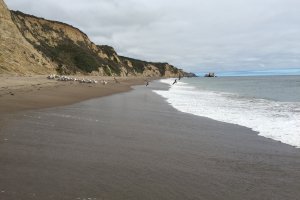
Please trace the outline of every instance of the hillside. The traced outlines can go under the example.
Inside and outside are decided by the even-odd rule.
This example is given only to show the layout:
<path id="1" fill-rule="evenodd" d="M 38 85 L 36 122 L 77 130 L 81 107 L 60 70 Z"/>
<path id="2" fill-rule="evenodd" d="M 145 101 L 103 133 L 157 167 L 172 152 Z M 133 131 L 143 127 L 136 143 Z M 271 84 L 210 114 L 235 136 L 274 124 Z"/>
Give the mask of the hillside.
<path id="1" fill-rule="evenodd" d="M 97 45 L 92 42 L 84 32 L 70 25 L 60 22 L 48 20 L 23 13 L 19 11 L 9 11 L 2 0 L 1 0 L 1 8 L 4 12 L 5 18 L 1 17 L 1 21 L 5 20 L 6 28 L 1 28 L 1 33 L 6 30 L 6 34 L 1 34 L 1 46 L 3 50 L 0 53 L 1 57 L 0 64 L 0 73 L 9 72 L 25 74 L 30 73 L 48 73 L 51 71 L 55 71 L 61 74 L 88 74 L 104 76 L 164 76 L 168 77 L 175 76 L 184 75 L 184 72 L 167 63 L 158 63 L 148 62 L 120 56 L 117 53 L 114 48 L 106 45 Z M 15 52 L 7 59 L 7 54 L 2 53 L 11 51 Z"/>
<path id="2" fill-rule="evenodd" d="M 43 74 L 53 72 L 55 71 L 54 67 L 50 61 L 39 53 L 22 35 L 12 20 L 11 14 L 3 0 L 0 0 L 0 73 L 19 74 L 26 74 L 30 73 L 39 74 Z"/>

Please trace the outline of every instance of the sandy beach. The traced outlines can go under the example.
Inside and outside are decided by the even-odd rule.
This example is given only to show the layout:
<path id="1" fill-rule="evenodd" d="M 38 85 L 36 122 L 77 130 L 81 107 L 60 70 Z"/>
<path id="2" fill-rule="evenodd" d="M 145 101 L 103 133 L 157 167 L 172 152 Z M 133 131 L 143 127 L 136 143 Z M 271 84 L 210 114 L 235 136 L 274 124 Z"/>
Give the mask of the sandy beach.
<path id="1" fill-rule="evenodd" d="M 264 199 L 298 199 L 300 195 L 299 189 L 300 181 L 300 153 L 299 149 L 259 136 L 249 129 L 239 126 L 223 123 L 208 119 L 178 112 L 169 105 L 160 97 L 151 91 L 151 89 L 167 89 L 162 83 L 151 83 L 150 87 L 136 86 L 129 92 L 81 102 L 73 105 L 19 112 L 15 114 L 4 114 L 11 119 L 0 128 L 0 192 L 0 199 L 149 199 Z"/>
<path id="2" fill-rule="evenodd" d="M 45 75 L 36 75 L 34 76 L 0 76 L 0 113 L 10 113 L 25 110 L 44 108 L 49 107 L 66 105 L 74 103 L 93 98 L 110 95 L 115 93 L 124 92 L 130 90 L 132 85 L 144 84 L 148 78 L 124 77 L 118 77 L 117 79 L 121 83 L 116 83 L 113 77 L 96 77 L 91 76 L 87 77 L 81 76 L 76 78 L 82 79 L 85 78 L 97 80 L 99 81 L 104 80 L 108 82 L 108 84 L 104 85 L 100 83 L 96 84 L 81 84 L 77 82 L 64 82 L 47 79 Z"/>

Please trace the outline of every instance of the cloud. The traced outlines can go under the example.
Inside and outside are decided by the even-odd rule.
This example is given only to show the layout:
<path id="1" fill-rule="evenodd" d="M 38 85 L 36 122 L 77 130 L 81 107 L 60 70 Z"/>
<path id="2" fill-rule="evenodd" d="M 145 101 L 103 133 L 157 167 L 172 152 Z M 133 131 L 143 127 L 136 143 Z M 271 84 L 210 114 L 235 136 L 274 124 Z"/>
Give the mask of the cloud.
<path id="1" fill-rule="evenodd" d="M 112 45 L 122 55 L 153 61 L 164 61 L 169 62 L 177 66 L 194 72 L 212 70 L 220 71 L 239 70 L 252 70 L 300 67 L 300 50 L 299 46 L 300 40 L 300 0 L 211 0 L 172 0 L 154 0 L 150 1 L 142 0 L 91 0 L 87 1 L 79 0 L 41 0 L 37 1 L 29 0 L 5 0 L 11 9 L 17 9 L 31 14 L 72 24 L 86 32 L 95 43 Z"/>

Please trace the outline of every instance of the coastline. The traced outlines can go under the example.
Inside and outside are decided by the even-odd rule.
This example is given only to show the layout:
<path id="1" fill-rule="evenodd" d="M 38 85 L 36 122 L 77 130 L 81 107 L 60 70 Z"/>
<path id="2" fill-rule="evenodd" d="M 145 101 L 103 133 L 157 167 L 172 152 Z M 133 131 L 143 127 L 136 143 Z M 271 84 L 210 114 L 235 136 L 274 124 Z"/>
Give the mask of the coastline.
<path id="1" fill-rule="evenodd" d="M 7 199 L 154 199 L 231 199 L 296 199 L 300 195 L 298 187 L 300 183 L 300 154 L 299 150 L 287 145 L 258 136 L 248 128 L 216 121 L 206 118 L 195 116 L 177 111 L 151 90 L 156 89 L 166 89 L 166 85 L 160 84 L 155 81 L 150 87 L 134 86 L 134 90 L 124 93 L 85 101 L 72 105 L 20 112 L 5 126 L 0 131 L 0 172 L 0 190 L 5 192 L 0 193 L 0 197 Z"/>
<path id="2" fill-rule="evenodd" d="M 159 95 L 167 99 L 168 103 L 178 110 L 183 112 L 205 117 L 226 123 L 234 124 L 247 127 L 258 133 L 258 135 L 288 144 L 296 148 L 300 148 L 300 137 L 299 133 L 300 127 L 299 121 L 300 115 L 298 111 L 300 108 L 300 97 L 298 92 L 299 86 L 300 76 L 271 76 L 267 77 L 221 77 L 217 79 L 208 79 L 204 78 L 188 79 L 183 80 L 181 84 L 171 87 L 169 91 L 156 91 Z M 172 84 L 167 80 L 160 80 L 165 83 Z"/>

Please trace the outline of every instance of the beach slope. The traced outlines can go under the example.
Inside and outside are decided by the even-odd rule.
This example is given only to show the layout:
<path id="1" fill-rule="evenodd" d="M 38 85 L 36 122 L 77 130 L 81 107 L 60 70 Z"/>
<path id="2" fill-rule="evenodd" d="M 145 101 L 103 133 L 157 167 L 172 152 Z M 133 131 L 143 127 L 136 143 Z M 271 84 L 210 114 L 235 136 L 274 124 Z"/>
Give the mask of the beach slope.
<path id="1" fill-rule="evenodd" d="M 13 119 L 1 127 L 0 134 L 0 199 L 132 199 L 208 199 L 212 200 L 219 199 L 237 200 L 242 199 L 271 199 L 275 200 L 290 199 L 298 199 L 300 195 L 299 187 L 300 183 L 300 154 L 299 149 L 261 137 L 249 129 L 187 114 L 176 111 L 159 96 L 150 90 L 166 89 L 161 83 L 151 83 L 148 87 L 138 86 L 132 91 L 61 107 L 30 111 L 9 115 Z"/>

